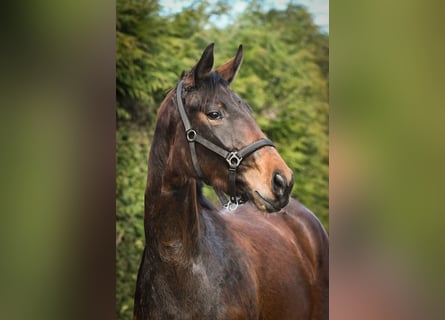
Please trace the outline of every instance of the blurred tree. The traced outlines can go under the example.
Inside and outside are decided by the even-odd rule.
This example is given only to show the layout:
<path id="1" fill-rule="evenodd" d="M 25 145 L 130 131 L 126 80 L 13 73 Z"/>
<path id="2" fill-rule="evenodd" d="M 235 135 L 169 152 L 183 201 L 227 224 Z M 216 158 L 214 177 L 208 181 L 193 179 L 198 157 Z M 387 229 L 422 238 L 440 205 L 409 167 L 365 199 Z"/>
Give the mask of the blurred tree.
<path id="1" fill-rule="evenodd" d="M 119 121 L 125 120 L 140 123 L 153 122 L 157 103 L 156 97 L 159 96 L 159 92 L 164 90 L 172 79 L 165 70 L 167 61 L 158 58 L 159 54 L 165 51 L 169 46 L 164 40 L 164 36 L 167 26 L 167 22 L 159 16 L 159 5 L 157 0 L 117 0 L 117 17 L 116 28 L 117 44 L 116 67 L 116 81 L 117 117 Z"/>
<path id="2" fill-rule="evenodd" d="M 116 137 L 116 145 L 117 149 L 116 160 L 116 269 L 116 304 L 118 319 L 132 319 L 133 299 L 135 288 L 137 271 L 145 240 L 143 227 L 144 209 L 144 197 L 145 183 L 147 172 L 147 151 L 149 147 L 148 136 L 137 127 L 124 125 L 118 129 Z"/>

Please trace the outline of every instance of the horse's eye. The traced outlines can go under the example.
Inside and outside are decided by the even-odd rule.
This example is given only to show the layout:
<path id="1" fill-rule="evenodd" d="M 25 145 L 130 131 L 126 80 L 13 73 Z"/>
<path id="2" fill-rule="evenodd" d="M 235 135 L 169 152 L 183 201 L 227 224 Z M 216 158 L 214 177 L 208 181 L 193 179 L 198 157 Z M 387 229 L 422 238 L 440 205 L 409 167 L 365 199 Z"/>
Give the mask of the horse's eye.
<path id="1" fill-rule="evenodd" d="M 211 120 L 217 120 L 222 119 L 222 114 L 218 111 L 214 111 L 207 113 L 207 117 Z"/>

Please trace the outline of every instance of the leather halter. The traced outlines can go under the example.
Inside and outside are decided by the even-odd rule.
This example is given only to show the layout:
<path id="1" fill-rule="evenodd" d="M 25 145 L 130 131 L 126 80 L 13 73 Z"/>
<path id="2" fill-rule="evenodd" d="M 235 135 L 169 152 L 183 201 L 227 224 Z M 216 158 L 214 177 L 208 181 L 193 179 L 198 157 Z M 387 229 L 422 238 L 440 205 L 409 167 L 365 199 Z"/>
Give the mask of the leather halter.
<path id="1" fill-rule="evenodd" d="M 269 146 L 275 147 L 272 141 L 268 139 L 260 139 L 237 151 L 228 151 L 216 145 L 199 134 L 196 129 L 193 129 L 186 113 L 182 100 L 183 81 L 181 80 L 177 86 L 176 91 L 177 104 L 180 115 L 185 128 L 186 136 L 189 145 L 192 161 L 197 174 L 199 178 L 203 179 L 203 174 L 197 158 L 195 143 L 196 142 L 225 159 L 229 166 L 228 170 L 229 190 L 229 195 L 230 199 L 223 205 L 230 210 L 234 210 L 242 202 L 241 199 L 236 197 L 236 172 L 242 161 L 251 154 L 262 147 Z M 222 202 L 221 195 L 215 189 Z"/>

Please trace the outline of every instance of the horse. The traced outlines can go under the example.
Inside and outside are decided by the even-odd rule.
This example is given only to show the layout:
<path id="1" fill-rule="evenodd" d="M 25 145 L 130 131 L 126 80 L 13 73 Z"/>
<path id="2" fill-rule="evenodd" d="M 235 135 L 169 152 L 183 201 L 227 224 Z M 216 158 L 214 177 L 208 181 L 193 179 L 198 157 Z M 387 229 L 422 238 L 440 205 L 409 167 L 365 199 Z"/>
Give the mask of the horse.
<path id="1" fill-rule="evenodd" d="M 328 319 L 328 236 L 322 225 L 312 212 L 290 196 L 293 185 L 293 174 L 270 141 L 254 121 L 251 108 L 230 87 L 242 63 L 244 50 L 242 44 L 233 58 L 214 70 L 214 43 L 205 49 L 196 65 L 188 72 L 183 72 L 176 87 L 168 92 L 158 110 L 154 136 L 149 155 L 144 217 L 145 245 L 138 273 L 134 301 L 134 320 L 159 319 Z M 231 197 L 226 206 L 219 208 L 204 197 L 202 190 L 203 182 Z"/>

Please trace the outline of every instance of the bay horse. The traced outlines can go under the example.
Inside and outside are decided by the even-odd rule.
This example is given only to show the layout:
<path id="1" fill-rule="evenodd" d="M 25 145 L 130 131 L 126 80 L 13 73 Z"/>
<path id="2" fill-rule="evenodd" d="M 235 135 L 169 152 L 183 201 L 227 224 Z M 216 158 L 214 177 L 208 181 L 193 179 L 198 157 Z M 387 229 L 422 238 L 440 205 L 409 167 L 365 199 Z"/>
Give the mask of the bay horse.
<path id="1" fill-rule="evenodd" d="M 156 319 L 328 319 L 328 237 L 321 224 L 314 214 L 289 196 L 293 185 L 293 175 L 274 147 L 255 122 L 250 107 L 229 87 L 240 67 L 243 57 L 243 47 L 239 47 L 235 57 L 213 71 L 213 42 L 204 51 L 200 59 L 190 72 L 183 73 L 177 87 L 169 92 L 159 108 L 154 136 L 149 156 L 149 170 L 145 195 L 145 208 L 144 225 L 146 242 L 138 275 L 135 295 L 134 320 Z M 219 210 L 202 195 L 201 185 L 203 181 L 230 196 L 228 207 Z"/>

